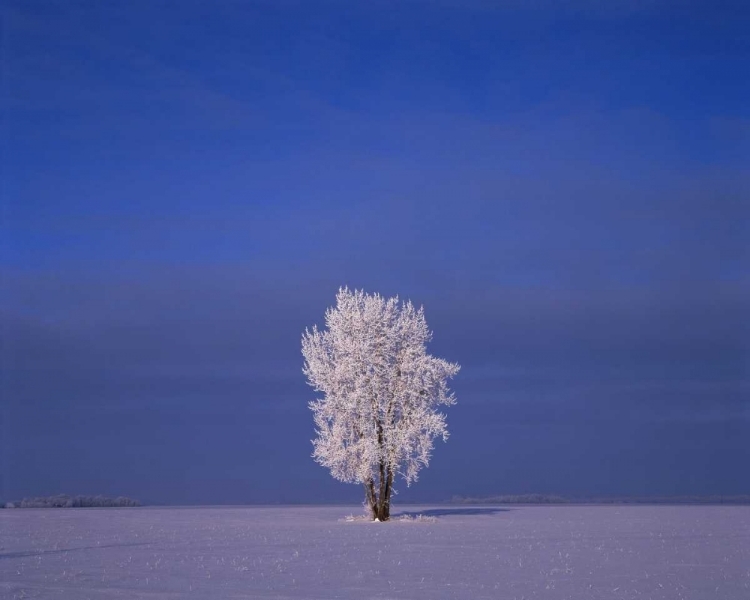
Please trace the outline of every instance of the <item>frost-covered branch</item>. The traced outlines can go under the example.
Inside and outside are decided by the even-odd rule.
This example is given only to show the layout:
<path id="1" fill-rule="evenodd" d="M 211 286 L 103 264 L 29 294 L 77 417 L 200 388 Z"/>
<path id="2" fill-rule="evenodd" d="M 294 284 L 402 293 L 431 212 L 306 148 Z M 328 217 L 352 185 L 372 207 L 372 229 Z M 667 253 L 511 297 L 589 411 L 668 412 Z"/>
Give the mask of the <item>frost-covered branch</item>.
<path id="1" fill-rule="evenodd" d="M 445 415 L 437 410 L 440 405 L 449 406 L 456 402 L 446 383 L 459 371 L 459 365 L 427 355 L 426 346 L 432 335 L 427 326 L 422 309 L 417 310 L 411 303 L 341 288 L 337 294 L 335 307 L 328 309 L 325 316 L 326 330 L 308 329 L 302 338 L 303 371 L 313 389 L 323 395 L 309 404 L 314 416 L 317 437 L 313 442 L 313 456 L 318 463 L 330 469 L 333 476 L 341 481 L 364 484 L 368 501 L 386 507 L 374 509 L 372 515 L 388 517 L 388 505 L 395 476 L 400 475 L 409 485 L 417 479 L 420 469 L 429 464 L 434 437 L 448 438 Z"/>

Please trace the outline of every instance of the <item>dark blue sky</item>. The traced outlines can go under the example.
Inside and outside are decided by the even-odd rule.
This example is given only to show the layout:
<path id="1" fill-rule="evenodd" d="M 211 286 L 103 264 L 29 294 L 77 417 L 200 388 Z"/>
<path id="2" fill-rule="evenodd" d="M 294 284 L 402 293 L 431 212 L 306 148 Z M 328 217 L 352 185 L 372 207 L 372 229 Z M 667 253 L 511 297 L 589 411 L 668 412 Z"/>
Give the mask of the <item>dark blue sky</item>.
<path id="1" fill-rule="evenodd" d="M 750 12 L 741 3 L 632 1 L 516 2 L 91 2 L 23 0 L 5 3 L 2 34 L 3 122 L 0 317 L 2 321 L 2 499 L 61 492 L 132 495 L 148 502 L 201 503 L 360 501 L 360 488 L 336 483 L 310 458 L 313 423 L 306 403 L 315 397 L 301 374 L 300 333 L 321 320 L 341 284 L 423 303 L 434 336 L 431 352 L 464 366 L 454 385 L 459 404 L 449 410 L 450 441 L 437 446 L 432 465 L 411 490 L 399 485 L 399 500 L 443 500 L 452 496 L 534 492 L 584 495 L 750 494 L 750 255 Z"/>

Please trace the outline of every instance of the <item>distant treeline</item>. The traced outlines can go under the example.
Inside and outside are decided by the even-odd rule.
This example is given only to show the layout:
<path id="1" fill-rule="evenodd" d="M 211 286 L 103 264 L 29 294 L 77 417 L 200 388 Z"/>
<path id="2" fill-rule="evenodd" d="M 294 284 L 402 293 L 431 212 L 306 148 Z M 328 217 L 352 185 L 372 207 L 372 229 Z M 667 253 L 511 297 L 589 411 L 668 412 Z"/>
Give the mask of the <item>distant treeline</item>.
<path id="1" fill-rule="evenodd" d="M 4 508 L 67 508 L 90 507 L 136 507 L 141 505 L 139 501 L 122 496 L 114 498 L 99 495 L 95 496 L 82 496 L 56 495 L 47 497 L 24 498 L 22 501 L 6 503 Z"/>
<path id="2" fill-rule="evenodd" d="M 450 503 L 457 504 L 656 504 L 715 505 L 719 504 L 732 505 L 743 505 L 750 504 L 750 495 L 722 496 L 718 495 L 704 496 L 666 496 L 644 497 L 565 497 L 557 495 L 539 494 L 521 494 L 517 495 L 502 495 L 483 497 L 473 497 L 453 496 Z"/>

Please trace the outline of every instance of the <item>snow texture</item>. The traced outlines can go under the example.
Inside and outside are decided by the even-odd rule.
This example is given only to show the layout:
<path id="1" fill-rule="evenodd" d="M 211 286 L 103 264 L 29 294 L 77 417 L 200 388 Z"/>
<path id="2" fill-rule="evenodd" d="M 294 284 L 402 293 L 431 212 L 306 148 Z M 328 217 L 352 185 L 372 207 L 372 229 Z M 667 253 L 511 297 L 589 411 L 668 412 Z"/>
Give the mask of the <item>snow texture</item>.
<path id="1" fill-rule="evenodd" d="M 0 598 L 75 599 L 334 599 L 573 599 L 706 599 L 745 600 L 750 598 L 750 507 L 665 506 L 443 507 L 400 507 L 389 524 L 344 520 L 359 509 L 340 507 L 73 509 L 0 510 Z M 400 515 L 420 515 L 437 519 L 399 520 Z"/>

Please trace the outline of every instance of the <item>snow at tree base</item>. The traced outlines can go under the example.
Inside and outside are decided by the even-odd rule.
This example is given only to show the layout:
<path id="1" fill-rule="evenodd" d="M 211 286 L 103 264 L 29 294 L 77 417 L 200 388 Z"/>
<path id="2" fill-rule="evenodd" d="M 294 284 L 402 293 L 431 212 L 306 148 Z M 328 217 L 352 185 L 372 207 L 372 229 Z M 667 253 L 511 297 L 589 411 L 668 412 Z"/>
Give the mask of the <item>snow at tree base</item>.
<path id="1" fill-rule="evenodd" d="M 411 302 L 400 303 L 398 298 L 385 299 L 379 295 L 340 288 L 336 298 L 336 306 L 325 313 L 326 330 L 320 331 L 315 327 L 303 335 L 302 350 L 305 361 L 303 371 L 313 389 L 324 394 L 323 398 L 311 402 L 318 437 L 314 442 L 314 457 L 318 463 L 330 469 L 333 476 L 340 481 L 363 484 L 373 520 L 388 521 L 390 514 L 390 502 L 395 478 L 400 475 L 408 485 L 415 481 L 421 468 L 428 465 L 435 437 L 448 438 L 445 416 L 437 407 L 456 404 L 446 382 L 459 371 L 459 365 L 428 355 L 425 348 L 432 336 L 425 319 L 423 309 L 415 309 Z"/>

